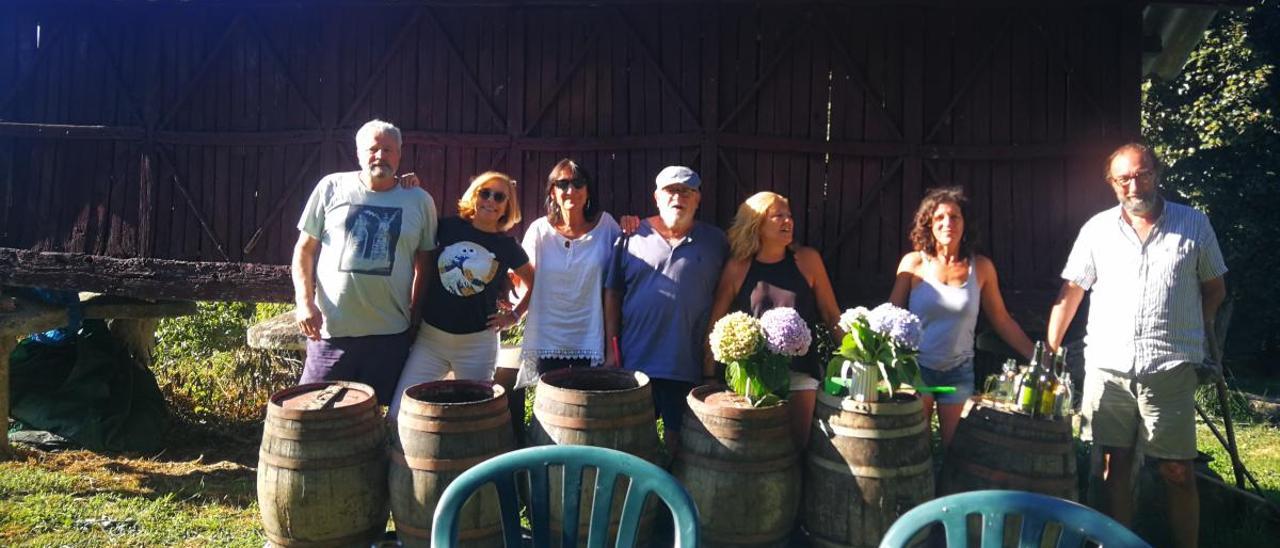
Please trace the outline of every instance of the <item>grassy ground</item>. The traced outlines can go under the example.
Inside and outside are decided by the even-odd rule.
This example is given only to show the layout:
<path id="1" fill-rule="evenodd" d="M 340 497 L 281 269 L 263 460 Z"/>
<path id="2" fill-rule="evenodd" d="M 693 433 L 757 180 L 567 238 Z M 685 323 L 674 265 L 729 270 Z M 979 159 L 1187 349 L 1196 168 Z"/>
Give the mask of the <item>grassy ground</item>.
<path id="1" fill-rule="evenodd" d="M 46 452 L 19 448 L 15 459 L 0 463 L 0 546 L 262 546 L 264 539 L 260 530 L 255 494 L 255 475 L 248 461 L 256 447 L 239 440 L 208 440 L 221 442 L 220 455 L 201 456 L 179 448 L 167 454 L 139 458 L 103 455 L 87 451 Z"/>

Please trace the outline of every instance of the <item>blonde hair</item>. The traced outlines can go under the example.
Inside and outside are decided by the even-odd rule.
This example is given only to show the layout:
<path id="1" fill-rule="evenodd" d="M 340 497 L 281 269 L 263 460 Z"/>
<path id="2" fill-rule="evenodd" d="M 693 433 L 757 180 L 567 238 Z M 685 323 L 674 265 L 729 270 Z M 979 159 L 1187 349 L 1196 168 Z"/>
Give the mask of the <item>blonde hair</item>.
<path id="1" fill-rule="evenodd" d="M 751 258 L 760 250 L 759 229 L 769 208 L 777 203 L 781 203 L 789 207 L 789 201 L 781 195 L 767 191 L 763 191 L 753 195 L 741 204 L 727 233 L 732 258 L 739 260 Z"/>
<path id="2" fill-rule="evenodd" d="M 516 194 L 515 181 L 503 172 L 489 171 L 481 174 L 472 179 L 468 187 L 457 203 L 458 214 L 462 219 L 472 220 L 475 216 L 478 193 L 482 186 L 492 180 L 499 180 L 505 183 L 507 188 L 504 214 L 499 218 L 499 231 L 504 232 L 509 230 L 521 221 L 521 212 Z"/>

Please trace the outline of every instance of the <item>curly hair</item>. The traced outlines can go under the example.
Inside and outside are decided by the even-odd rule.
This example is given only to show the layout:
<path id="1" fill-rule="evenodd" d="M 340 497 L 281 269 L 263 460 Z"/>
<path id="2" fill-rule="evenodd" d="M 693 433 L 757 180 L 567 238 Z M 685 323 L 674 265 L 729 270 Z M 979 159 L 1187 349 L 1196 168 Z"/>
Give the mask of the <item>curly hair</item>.
<path id="1" fill-rule="evenodd" d="M 585 182 L 584 189 L 587 193 L 587 199 L 583 209 L 585 219 L 589 222 L 594 222 L 599 216 L 600 210 L 594 199 L 595 193 L 595 187 L 594 182 L 588 170 L 577 162 L 567 157 L 557 162 L 549 172 L 547 182 L 545 204 L 548 220 L 553 226 L 562 223 L 560 208 L 553 196 L 553 187 L 558 173 L 566 171 L 575 179 Z"/>
<path id="2" fill-rule="evenodd" d="M 929 188 L 915 214 L 913 226 L 910 233 L 910 239 L 915 250 L 932 257 L 936 255 L 938 245 L 932 233 L 932 222 L 933 214 L 940 205 L 949 203 L 958 207 L 964 220 L 964 230 L 961 236 L 959 253 L 963 257 L 971 255 L 975 250 L 977 242 L 976 224 L 971 217 L 968 199 L 960 186 Z"/>
<path id="3" fill-rule="evenodd" d="M 773 192 L 763 191 L 753 195 L 741 204 L 727 233 L 732 257 L 738 260 L 752 258 L 760 249 L 759 229 L 769 208 L 776 203 L 781 203 L 789 207 L 789 201 L 784 197 Z"/>
<path id="4" fill-rule="evenodd" d="M 512 178 L 504 173 L 493 171 L 488 171 L 473 178 L 457 203 L 458 216 L 469 221 L 473 219 L 475 215 L 479 189 L 491 180 L 499 180 L 507 186 L 504 214 L 499 218 L 499 231 L 506 232 L 516 225 L 521 221 L 521 212 L 516 193 L 516 183 Z"/>

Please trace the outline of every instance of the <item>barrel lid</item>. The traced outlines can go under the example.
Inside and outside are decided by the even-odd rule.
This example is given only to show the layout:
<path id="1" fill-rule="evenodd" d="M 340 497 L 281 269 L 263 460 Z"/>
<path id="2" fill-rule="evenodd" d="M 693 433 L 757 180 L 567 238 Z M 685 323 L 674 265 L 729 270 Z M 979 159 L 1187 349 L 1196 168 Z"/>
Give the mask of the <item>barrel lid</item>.
<path id="1" fill-rule="evenodd" d="M 591 368 L 564 368 L 542 374 L 539 378 L 539 384 L 550 386 L 560 389 L 594 393 L 617 392 L 634 390 L 647 386 L 650 378 L 642 372 L 619 369 Z"/>
<path id="2" fill-rule="evenodd" d="M 404 399 L 439 405 L 465 405 L 486 402 L 499 398 L 505 394 L 506 388 L 491 381 L 467 380 L 442 380 L 412 385 L 406 389 L 404 395 Z"/>
<path id="3" fill-rule="evenodd" d="M 295 418 L 302 415 L 322 414 L 340 410 L 344 413 L 355 408 L 366 408 L 376 405 L 376 397 L 373 388 L 365 384 L 346 381 L 330 381 L 305 384 L 279 391 L 271 396 L 269 410 L 285 418 Z"/>

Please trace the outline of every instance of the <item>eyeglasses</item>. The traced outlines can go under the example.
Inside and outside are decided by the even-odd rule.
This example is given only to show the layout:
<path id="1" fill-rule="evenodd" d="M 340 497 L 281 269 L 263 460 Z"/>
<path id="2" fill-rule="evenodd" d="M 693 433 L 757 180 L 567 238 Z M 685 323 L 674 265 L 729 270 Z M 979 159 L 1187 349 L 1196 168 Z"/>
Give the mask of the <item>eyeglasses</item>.
<path id="1" fill-rule="evenodd" d="M 477 192 L 478 198 L 486 200 L 491 199 L 496 203 L 504 203 L 508 195 L 501 191 L 495 191 L 485 188 L 486 189 L 481 189 Z"/>
<path id="2" fill-rule="evenodd" d="M 581 189 L 585 187 L 587 183 L 584 179 L 558 179 L 552 181 L 553 186 L 562 191 L 568 191 L 571 186 L 576 189 Z"/>
<path id="3" fill-rule="evenodd" d="M 1149 170 L 1142 170 L 1126 176 L 1109 176 L 1107 179 L 1111 184 L 1119 186 L 1127 185 L 1131 181 L 1135 180 L 1142 184 L 1149 184 L 1154 181 L 1156 175 L 1155 171 Z"/>

